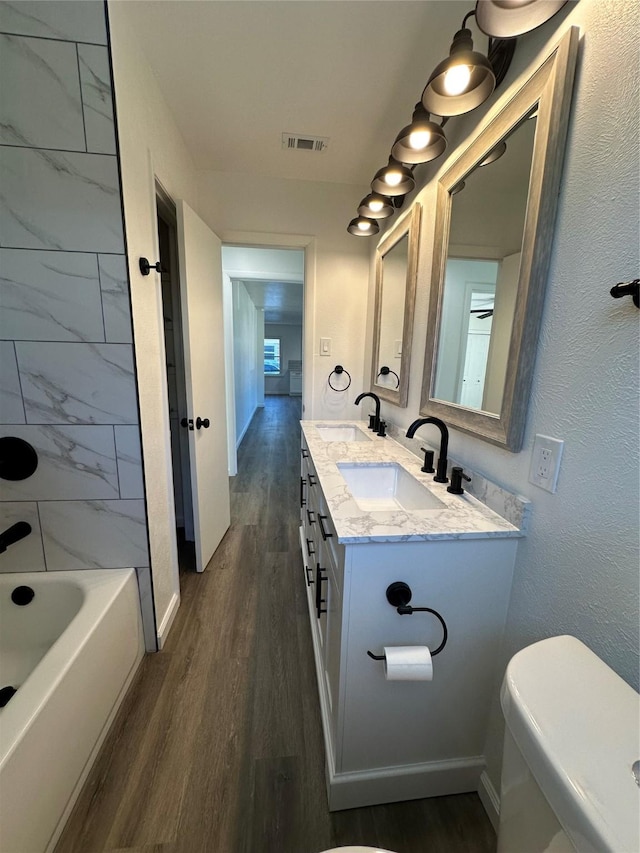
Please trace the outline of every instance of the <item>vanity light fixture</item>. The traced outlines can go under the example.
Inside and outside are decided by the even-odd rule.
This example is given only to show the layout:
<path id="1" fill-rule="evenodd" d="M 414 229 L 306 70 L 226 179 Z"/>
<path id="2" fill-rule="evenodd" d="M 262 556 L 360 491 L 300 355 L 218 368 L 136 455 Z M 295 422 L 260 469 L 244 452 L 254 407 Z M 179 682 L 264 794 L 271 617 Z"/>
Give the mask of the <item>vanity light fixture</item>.
<path id="1" fill-rule="evenodd" d="M 358 216 L 350 221 L 347 229 L 350 234 L 357 236 L 371 236 L 379 232 L 379 225 L 377 221 L 363 216 Z"/>
<path id="2" fill-rule="evenodd" d="M 465 16 L 461 28 L 455 35 L 451 45 L 449 57 L 438 64 L 432 73 L 422 95 L 422 104 L 428 112 L 442 116 L 451 116 L 463 114 L 482 104 L 492 93 L 496 84 L 496 74 L 488 57 L 481 53 L 473 50 L 472 32 L 466 27 L 466 20 L 475 14 L 472 10 Z"/>
<path id="3" fill-rule="evenodd" d="M 415 188 L 415 180 L 410 169 L 402 163 L 397 161 L 390 155 L 388 165 L 377 171 L 371 184 L 373 192 L 382 194 L 393 197 L 405 195 Z"/>
<path id="4" fill-rule="evenodd" d="M 492 37 L 501 39 L 514 38 L 530 31 L 540 26 L 552 17 L 566 4 L 567 0 L 477 0 L 475 11 L 477 24 L 481 31 Z"/>
<path id="5" fill-rule="evenodd" d="M 378 193 L 372 192 L 363 199 L 361 201 L 358 208 L 358 212 L 362 217 L 366 217 L 370 219 L 384 219 L 389 217 L 395 212 L 395 208 L 390 198 Z"/>
<path id="6" fill-rule="evenodd" d="M 489 152 L 485 158 L 478 163 L 478 167 L 483 167 L 497 161 L 506 152 L 507 148 L 506 141 L 502 140 Z"/>
<path id="7" fill-rule="evenodd" d="M 391 151 L 391 156 L 401 163 L 418 164 L 430 161 L 441 155 L 445 150 L 447 142 L 442 126 L 432 121 L 430 115 L 419 101 L 414 110 L 411 124 L 403 128 L 397 136 Z"/>

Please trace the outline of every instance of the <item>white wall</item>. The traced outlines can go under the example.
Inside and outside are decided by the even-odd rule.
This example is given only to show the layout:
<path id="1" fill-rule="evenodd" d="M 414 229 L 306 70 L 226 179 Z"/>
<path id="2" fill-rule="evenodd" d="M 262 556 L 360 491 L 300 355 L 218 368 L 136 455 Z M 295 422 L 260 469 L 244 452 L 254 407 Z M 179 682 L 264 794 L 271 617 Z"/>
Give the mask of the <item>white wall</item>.
<path id="1" fill-rule="evenodd" d="M 235 402 L 236 432 L 236 447 L 240 444 L 254 414 L 258 403 L 257 346 L 257 310 L 242 282 L 233 281 L 232 285 L 233 303 Z"/>
<path id="2" fill-rule="evenodd" d="M 452 430 L 450 455 L 505 487 L 533 500 L 533 518 L 527 538 L 520 542 L 505 637 L 498 667 L 501 677 L 508 659 L 519 649 L 546 636 L 568 633 L 579 637 L 636 689 L 638 685 L 638 312 L 629 299 L 614 301 L 608 294 L 612 284 L 638 276 L 638 103 L 637 4 L 628 0 L 583 0 L 568 14 L 521 39 L 503 91 L 545 53 L 544 44 L 554 45 L 569 23 L 579 24 L 583 36 L 574 96 L 547 291 L 523 450 L 517 455 Z M 430 179 L 418 195 L 428 213 L 423 218 L 421 258 L 416 305 L 412 373 L 408 409 L 402 410 L 383 403 L 383 417 L 406 427 L 418 415 L 432 254 L 436 167 L 421 171 Z M 550 495 L 527 482 L 533 441 L 537 432 L 566 440 L 557 493 Z M 499 791 L 503 725 L 496 689 L 486 745 L 489 776 Z M 450 121 L 446 131 L 461 139 L 478 123 L 478 112 Z"/>
<path id="3" fill-rule="evenodd" d="M 264 382 L 265 394 L 269 395 L 280 394 L 289 395 L 289 382 L 288 361 L 293 360 L 302 360 L 302 325 L 275 324 L 265 323 L 264 338 L 279 338 L 281 342 L 281 376 L 275 376 L 265 375 Z"/>
<path id="4" fill-rule="evenodd" d="M 257 243 L 261 234 L 306 235 L 315 238 L 315 269 L 305 275 L 306 295 L 313 285 L 312 305 L 305 305 L 304 395 L 305 418 L 336 419 L 354 416 L 353 400 L 369 383 L 370 360 L 364 360 L 366 325 L 370 241 L 349 236 L 346 227 L 360 198 L 368 191 L 367 187 L 267 178 L 211 171 L 199 173 L 201 214 L 210 227 L 226 241 L 228 232 L 253 232 Z M 329 390 L 327 383 L 328 374 L 338 362 L 352 375 L 352 383 L 347 392 L 339 393 Z M 319 356 L 319 337 L 332 338 L 332 353 L 330 357 Z M 306 321 L 310 314 L 316 316 L 312 326 Z M 292 245 L 283 238 L 282 246 Z"/>
<path id="5" fill-rule="evenodd" d="M 120 152 L 138 381 L 154 595 L 157 622 L 163 635 L 179 600 L 179 589 L 163 332 L 161 290 L 156 276 L 142 277 L 138 268 L 138 258 L 143 256 L 155 261 L 159 257 L 153 176 L 154 172 L 172 199 L 182 198 L 197 211 L 197 178 L 193 163 L 141 50 L 140 37 L 130 20 L 128 4 L 119 0 L 108 3 Z"/>

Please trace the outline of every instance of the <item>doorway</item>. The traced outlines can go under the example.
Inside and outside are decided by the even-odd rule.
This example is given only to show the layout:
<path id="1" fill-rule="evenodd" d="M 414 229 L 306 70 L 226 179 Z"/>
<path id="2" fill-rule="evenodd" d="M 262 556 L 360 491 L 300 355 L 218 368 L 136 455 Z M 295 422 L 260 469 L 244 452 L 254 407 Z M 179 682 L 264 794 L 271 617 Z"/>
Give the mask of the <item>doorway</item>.
<path id="1" fill-rule="evenodd" d="M 166 360 L 165 365 L 167 382 L 173 487 L 178 551 L 179 574 L 189 571 L 195 571 L 195 544 L 190 461 L 187 430 L 180 423 L 185 419 L 187 408 L 184 349 L 178 252 L 176 209 L 173 202 L 157 183 L 156 192 L 157 220 L 161 276 L 162 309 Z"/>
<path id="2" fill-rule="evenodd" d="M 257 410 L 265 406 L 265 400 L 275 396 L 301 399 L 303 391 L 303 355 L 305 292 L 305 248 L 225 244 L 222 250 L 224 292 L 225 296 L 225 338 L 228 342 L 226 354 L 232 365 L 231 376 L 227 371 L 227 400 L 230 473 L 237 470 L 237 450 Z"/>

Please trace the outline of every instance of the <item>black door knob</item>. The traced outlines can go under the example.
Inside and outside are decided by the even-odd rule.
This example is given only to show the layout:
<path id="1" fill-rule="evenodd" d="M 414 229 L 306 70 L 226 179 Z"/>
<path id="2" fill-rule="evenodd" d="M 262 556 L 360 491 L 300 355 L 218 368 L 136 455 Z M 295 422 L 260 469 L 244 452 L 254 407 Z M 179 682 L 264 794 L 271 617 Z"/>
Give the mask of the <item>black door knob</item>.
<path id="1" fill-rule="evenodd" d="M 202 427 L 207 428 L 209 428 L 210 424 L 210 420 L 208 418 L 202 419 L 198 416 L 195 423 L 198 430 Z"/>

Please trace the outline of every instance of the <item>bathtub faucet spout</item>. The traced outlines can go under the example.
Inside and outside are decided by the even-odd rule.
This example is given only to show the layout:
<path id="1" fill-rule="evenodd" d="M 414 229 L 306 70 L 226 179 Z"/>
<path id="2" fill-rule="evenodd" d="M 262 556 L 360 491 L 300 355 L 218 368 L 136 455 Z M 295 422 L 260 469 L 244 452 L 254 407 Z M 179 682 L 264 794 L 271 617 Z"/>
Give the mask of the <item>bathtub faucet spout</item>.
<path id="1" fill-rule="evenodd" d="M 5 552 L 9 546 L 28 536 L 33 531 L 31 526 L 28 522 L 20 521 L 7 528 L 4 532 L 0 533 L 0 553 Z"/>

